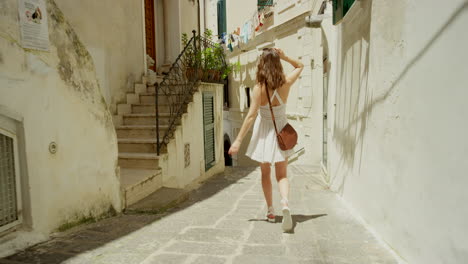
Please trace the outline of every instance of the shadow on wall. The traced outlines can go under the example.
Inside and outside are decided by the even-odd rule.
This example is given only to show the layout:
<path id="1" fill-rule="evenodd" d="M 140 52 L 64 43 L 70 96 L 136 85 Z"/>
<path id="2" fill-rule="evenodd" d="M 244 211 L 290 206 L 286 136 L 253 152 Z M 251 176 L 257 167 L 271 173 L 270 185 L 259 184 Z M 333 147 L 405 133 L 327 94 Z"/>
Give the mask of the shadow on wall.
<path id="1" fill-rule="evenodd" d="M 232 95 L 230 105 L 235 106 L 234 102 L 239 102 L 239 108 L 244 108 L 240 104 L 241 91 L 240 87 L 253 87 L 255 83 L 255 75 L 257 64 L 257 60 L 253 61 L 243 65 L 242 64 L 239 73 L 232 76 L 231 80 L 231 84 L 230 86 L 233 90 L 231 94 Z M 237 56 L 237 61 L 239 64 L 241 60 L 240 57 L 243 56 L 249 56 L 244 53 Z"/>
<path id="2" fill-rule="evenodd" d="M 356 16 L 354 21 L 342 24 L 340 33 L 342 42 L 337 44 L 341 47 L 338 57 L 339 72 L 335 102 L 336 102 L 333 142 L 336 142 L 340 152 L 340 160 L 337 166 L 337 172 L 343 169 L 352 170 L 355 163 L 355 157 L 357 145 L 362 147 L 368 119 L 370 112 L 365 110 L 373 104 L 371 91 L 368 85 L 369 64 L 370 36 L 372 13 L 372 1 L 366 1 L 361 8 L 362 13 Z M 343 193 L 345 178 L 338 186 L 337 191 Z M 359 106 L 364 104 L 364 111 L 360 111 Z M 336 184 L 333 177 L 330 183 Z M 343 175 L 349 175 L 348 171 Z M 336 177 L 336 173 L 332 176 Z"/>
<path id="3" fill-rule="evenodd" d="M 391 86 L 385 89 L 384 94 L 374 98 L 372 95 L 372 87 L 368 87 L 370 35 L 372 5 L 372 1 L 363 2 L 363 14 L 352 24 L 343 24 L 341 34 L 343 39 L 349 38 L 348 43 L 341 42 L 341 56 L 337 59 L 341 64 L 340 79 L 337 83 L 335 121 L 333 139 L 337 144 L 340 151 L 341 158 L 337 166 L 337 171 L 343 169 L 347 170 L 343 177 L 338 185 L 334 182 L 336 175 L 331 180 L 332 184 L 338 186 L 337 191 L 342 194 L 344 190 L 344 183 L 350 171 L 354 169 L 354 165 L 356 160 L 356 148 L 360 147 L 359 160 L 359 170 L 361 169 L 362 149 L 364 141 L 364 136 L 367 126 L 367 122 L 374 109 L 388 99 L 396 92 L 396 88 L 403 79 L 410 73 L 412 68 L 421 60 L 443 34 L 446 29 L 468 8 L 468 0 L 465 0 L 452 14 L 446 22 L 437 30 L 426 44 L 402 69 L 395 79 L 390 82 Z M 360 35 L 353 31 L 353 28 L 361 28 Z M 360 44 L 360 48 L 356 49 L 355 43 Z M 359 75 L 353 74 L 355 71 L 359 71 Z M 353 68 L 356 65 L 360 65 L 358 69 Z M 353 27 L 347 30 L 346 26 Z"/>

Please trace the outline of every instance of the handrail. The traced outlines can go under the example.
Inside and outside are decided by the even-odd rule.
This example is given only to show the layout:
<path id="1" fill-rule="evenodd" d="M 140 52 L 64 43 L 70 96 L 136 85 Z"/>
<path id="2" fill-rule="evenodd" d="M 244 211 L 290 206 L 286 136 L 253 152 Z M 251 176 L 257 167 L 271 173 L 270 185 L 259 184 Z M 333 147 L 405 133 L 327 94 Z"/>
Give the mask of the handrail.
<path id="1" fill-rule="evenodd" d="M 196 31 L 192 30 L 193 35 L 187 43 L 172 65 L 160 84 L 156 86 L 155 104 L 156 110 L 156 145 L 157 155 L 160 155 L 162 147 L 168 144 L 170 140 L 173 136 L 177 125 L 187 105 L 191 100 L 197 88 L 200 81 L 214 80 L 221 77 L 219 71 L 226 67 L 226 63 L 223 50 L 219 45 L 204 37 L 196 35 Z M 160 138 L 160 123 L 161 119 L 160 114 L 159 103 L 160 97 L 164 97 L 164 106 L 168 107 L 169 113 L 165 115 L 165 120 L 167 117 L 167 129 Z"/>

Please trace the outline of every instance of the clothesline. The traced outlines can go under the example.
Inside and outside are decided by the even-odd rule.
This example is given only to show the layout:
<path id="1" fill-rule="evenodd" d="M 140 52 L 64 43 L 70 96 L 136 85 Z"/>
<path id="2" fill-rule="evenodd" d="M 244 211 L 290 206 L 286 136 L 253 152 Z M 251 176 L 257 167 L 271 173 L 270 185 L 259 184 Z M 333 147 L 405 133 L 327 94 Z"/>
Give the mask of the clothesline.
<path id="1" fill-rule="evenodd" d="M 223 33 L 220 39 L 221 40 L 221 44 L 225 44 L 228 49 L 233 52 L 235 46 L 241 49 L 241 45 L 247 44 L 249 40 L 254 38 L 254 34 L 260 30 L 269 18 L 273 16 L 273 12 L 272 8 L 263 8 L 261 12 L 257 9 L 253 13 L 247 21 L 245 21 L 241 27 L 239 27 L 231 33 Z"/>

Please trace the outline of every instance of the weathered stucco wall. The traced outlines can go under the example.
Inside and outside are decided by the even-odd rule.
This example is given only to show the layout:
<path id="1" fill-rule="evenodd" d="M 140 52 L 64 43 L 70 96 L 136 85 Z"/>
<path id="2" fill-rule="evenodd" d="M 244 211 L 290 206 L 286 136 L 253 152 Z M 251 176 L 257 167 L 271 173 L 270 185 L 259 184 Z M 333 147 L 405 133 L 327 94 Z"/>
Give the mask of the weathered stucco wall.
<path id="1" fill-rule="evenodd" d="M 182 188 L 186 187 L 190 184 L 199 181 L 204 180 L 216 174 L 224 171 L 223 132 L 223 100 L 222 85 L 218 84 L 202 83 L 199 87 L 198 91 L 193 95 L 193 101 L 188 104 L 187 112 L 182 116 L 181 125 L 177 127 L 174 138 L 168 145 L 168 154 L 161 155 L 159 164 L 163 171 L 163 183 L 164 187 Z M 216 164 L 206 172 L 205 169 L 204 146 L 203 107 L 203 92 L 212 92 L 214 96 L 215 134 L 215 156 Z M 184 148 L 185 144 L 190 144 L 190 166 L 184 167 L 185 161 Z"/>
<path id="2" fill-rule="evenodd" d="M 343 22 L 337 29 L 338 49 L 336 79 L 336 94 L 330 97 L 330 116 L 332 124 L 329 171 L 332 189 L 340 193 L 396 252 L 410 263 L 466 263 L 468 239 L 466 233 L 467 207 L 462 203 L 468 199 L 466 188 L 468 184 L 467 176 L 468 141 L 464 139 L 468 133 L 466 118 L 468 113 L 466 84 L 468 80 L 467 52 L 468 37 L 465 33 L 468 20 L 468 0 L 440 1 L 430 0 L 422 4 L 407 0 L 392 1 L 357 1 Z"/>
<path id="3" fill-rule="evenodd" d="M 12 113 L 23 120 L 26 160 L 29 175 L 22 175 L 29 183 L 25 191 L 29 192 L 30 200 L 23 201 L 30 204 L 33 231 L 44 233 L 48 233 L 65 223 L 76 221 L 84 217 L 101 215 L 110 209 L 121 210 L 120 185 L 116 172 L 117 162 L 117 145 L 115 132 L 111 119 L 111 115 L 100 92 L 92 59 L 88 52 L 53 0 L 47 1 L 50 44 L 50 52 L 41 52 L 24 49 L 20 46 L 17 0 L 0 1 L 0 108 Z M 49 153 L 49 145 L 52 141 L 57 143 L 58 149 L 56 154 Z"/>
<path id="4" fill-rule="evenodd" d="M 141 81 L 141 76 L 145 73 L 144 64 L 145 60 L 144 41 L 143 1 L 109 0 L 82 0 L 78 2 L 73 0 L 56 0 L 57 4 L 67 18 L 71 26 L 90 53 L 95 65 L 101 91 L 112 113 L 116 112 L 116 104 L 125 101 L 126 92 L 133 90 L 133 83 Z"/>
<path id="5" fill-rule="evenodd" d="M 287 111 L 289 122 L 297 129 L 299 136 L 299 142 L 295 149 L 300 152 L 293 158 L 300 157 L 293 162 L 297 164 L 319 165 L 322 157 L 322 115 L 323 69 L 321 65 L 322 57 L 321 38 L 322 34 L 321 30 L 306 27 L 304 16 L 314 8 L 313 13 L 320 6 L 314 1 L 292 1 L 288 8 L 283 5 L 281 9 L 275 8 L 275 12 L 271 23 L 245 45 L 242 45 L 242 50 L 235 48 L 234 52 L 227 52 L 230 63 L 240 62 L 242 66 L 240 72 L 230 76 L 229 96 L 230 100 L 230 113 L 228 118 L 232 125 L 230 131 L 225 131 L 233 141 L 237 135 L 244 118 L 248 111 L 245 87 L 253 88 L 255 84 L 258 57 L 262 54 L 258 48 L 270 43 L 269 47 L 277 47 L 283 49 L 288 56 L 300 59 L 305 66 L 301 76 L 293 86 L 290 93 L 287 104 Z M 228 2 L 228 8 L 231 4 L 233 9 L 228 9 L 228 31 L 242 24 L 250 16 L 240 19 L 236 14 L 242 6 L 254 5 L 250 9 L 253 13 L 256 7 L 256 2 L 243 0 L 236 4 Z M 251 136 L 250 132 L 245 138 L 238 155 L 234 159 L 236 164 L 242 166 L 259 165 L 244 155 Z M 288 63 L 283 61 L 284 70 L 286 74 L 291 72 L 294 68 Z M 242 12 L 244 17 L 247 12 L 245 7 Z M 277 10 L 281 10 L 278 14 Z"/>
<path id="6" fill-rule="evenodd" d="M 198 8 L 197 1 L 187 0 L 180 0 L 180 7 L 181 29 L 181 33 L 187 33 L 190 37 L 192 34 L 192 30 L 196 30 L 198 33 Z M 200 13 L 203 13 L 203 10 L 201 10 Z M 180 42 L 180 38 L 179 36 L 179 40 Z"/>

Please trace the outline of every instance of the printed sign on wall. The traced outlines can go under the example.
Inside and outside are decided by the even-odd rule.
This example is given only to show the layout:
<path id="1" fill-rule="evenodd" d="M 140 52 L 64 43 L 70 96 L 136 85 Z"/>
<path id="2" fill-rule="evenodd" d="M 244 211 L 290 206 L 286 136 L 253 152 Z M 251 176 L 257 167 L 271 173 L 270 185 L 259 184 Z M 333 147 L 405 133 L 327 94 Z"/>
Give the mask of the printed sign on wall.
<path id="1" fill-rule="evenodd" d="M 49 51 L 49 39 L 48 26 L 47 13 L 46 9 L 45 0 L 18 0 L 18 8 L 20 21 L 20 30 L 22 42 L 22 46 L 26 48 L 44 51 Z"/>

